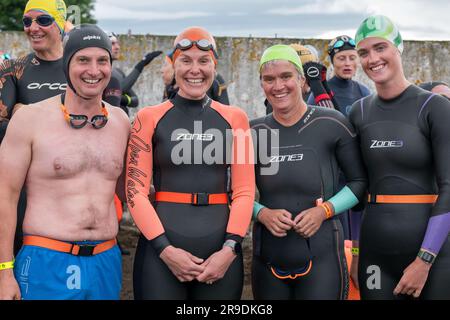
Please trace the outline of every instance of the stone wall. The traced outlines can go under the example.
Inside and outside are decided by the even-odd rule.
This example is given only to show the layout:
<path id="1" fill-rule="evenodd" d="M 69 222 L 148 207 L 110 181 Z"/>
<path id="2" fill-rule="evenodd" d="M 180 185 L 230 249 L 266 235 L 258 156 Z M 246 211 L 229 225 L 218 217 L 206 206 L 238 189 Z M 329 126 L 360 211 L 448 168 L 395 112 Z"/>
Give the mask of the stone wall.
<path id="1" fill-rule="evenodd" d="M 217 37 L 217 42 L 220 59 L 218 69 L 228 83 L 228 92 L 231 103 L 245 109 L 250 119 L 264 114 L 263 95 L 259 82 L 258 71 L 258 61 L 265 48 L 277 43 L 293 43 L 300 42 L 313 45 L 319 50 L 320 58 L 329 68 L 330 76 L 332 71 L 326 54 L 327 40 L 309 39 L 242 38 L 237 37 Z M 436 80 L 450 82 L 450 64 L 448 63 L 450 55 L 450 42 L 444 41 L 406 41 L 403 59 L 405 73 L 408 79 L 413 82 Z M 119 60 L 114 63 L 127 73 L 141 58 L 145 53 L 155 50 L 167 51 L 171 48 L 174 36 L 132 35 L 121 35 L 119 39 L 122 47 L 122 54 Z M 155 59 L 144 71 L 133 88 L 140 98 L 140 107 L 157 104 L 162 100 L 163 84 L 160 73 L 160 69 L 164 60 L 162 56 Z M 25 54 L 31 50 L 23 32 L 0 32 L 0 48 L 10 53 L 15 57 Z M 373 85 L 360 69 L 355 77 L 373 89 Z"/>

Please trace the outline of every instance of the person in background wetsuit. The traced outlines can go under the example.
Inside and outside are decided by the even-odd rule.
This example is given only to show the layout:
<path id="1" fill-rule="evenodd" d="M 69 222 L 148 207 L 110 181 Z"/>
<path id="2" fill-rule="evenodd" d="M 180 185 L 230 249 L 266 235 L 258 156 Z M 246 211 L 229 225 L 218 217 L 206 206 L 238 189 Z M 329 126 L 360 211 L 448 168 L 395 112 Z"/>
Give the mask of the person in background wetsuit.
<path id="1" fill-rule="evenodd" d="M 290 300 L 313 299 L 346 299 L 348 292 L 348 275 L 344 250 L 343 228 L 337 215 L 358 203 L 365 193 L 367 181 L 354 130 L 346 118 L 336 110 L 305 105 L 302 95 L 302 87 L 305 81 L 301 62 L 294 49 L 286 45 L 275 45 L 265 50 L 260 61 L 260 73 L 261 85 L 267 98 L 273 107 L 273 114 L 251 121 L 256 149 L 256 181 L 260 196 L 259 201 L 254 203 L 254 215 L 255 221 L 253 233 L 254 254 L 252 268 L 252 286 L 255 299 L 283 299 Z M 338 188 L 338 167 L 343 169 L 348 182 L 344 188 Z"/>
<path id="2" fill-rule="evenodd" d="M 190 27 L 181 32 L 174 41 L 173 58 L 176 82 L 179 87 L 177 95 L 159 105 L 145 108 L 139 111 L 135 119 L 129 142 L 126 175 L 126 191 L 129 210 L 141 234 L 136 251 L 133 276 L 135 299 L 240 299 L 243 286 L 243 262 L 240 244 L 247 231 L 250 222 L 255 190 L 253 163 L 253 149 L 248 120 L 244 111 L 238 107 L 226 106 L 208 97 L 206 93 L 214 80 L 215 70 L 218 58 L 213 38 L 209 32 L 199 27 Z M 148 200 L 152 181 L 156 191 L 154 204 Z M 227 188 L 229 175 L 231 179 L 231 191 Z"/>
<path id="3" fill-rule="evenodd" d="M 347 117 L 351 108 L 352 104 L 363 97 L 367 96 L 371 93 L 368 88 L 359 82 L 352 80 L 357 70 L 358 62 L 358 58 L 354 40 L 350 37 L 345 35 L 341 35 L 330 41 L 327 51 L 331 62 L 333 66 L 334 75 L 331 79 L 327 80 L 327 84 L 333 95 L 333 97 L 336 102 L 335 109 L 339 111 Z M 350 230 L 349 215 L 353 215 L 351 210 L 340 215 L 341 222 L 343 226 L 345 239 L 351 239 Z M 314 96 L 311 94 L 308 99 L 307 103 L 313 105 L 315 104 Z M 341 173 L 340 180 L 341 187 L 345 185 L 345 179 Z M 354 216 L 359 217 L 360 212 L 356 212 Z"/>
<path id="4" fill-rule="evenodd" d="M 23 19 L 24 31 L 34 52 L 25 56 L 10 60 L 5 60 L 0 69 L 0 144 L 3 139 L 9 120 L 21 106 L 37 102 L 62 93 L 67 86 L 62 64 L 62 56 L 63 52 L 62 39 L 66 22 L 66 8 L 64 2 L 60 0 L 53 0 L 45 2 L 38 0 L 29 0 L 25 6 Z M 22 226 L 26 205 L 26 197 L 25 188 L 21 192 L 17 210 L 18 216 L 14 253 L 18 252 L 22 244 Z"/>
<path id="5" fill-rule="evenodd" d="M 444 82 L 436 81 L 430 81 L 432 82 L 427 82 L 419 84 L 419 87 L 423 89 L 434 93 L 439 94 L 447 98 L 448 99 L 450 99 L 450 88 L 448 84 Z"/>
<path id="6" fill-rule="evenodd" d="M 146 66 L 162 53 L 162 51 L 153 51 L 145 55 L 142 60 L 137 63 L 129 74 L 127 75 L 120 69 L 116 67 L 113 68 L 113 79 L 115 78 L 119 79 L 121 92 L 120 106 L 129 116 L 129 112 L 128 108 L 135 108 L 138 106 L 139 102 L 138 98 L 136 94 L 132 89 L 133 86 L 142 72 L 145 66 Z M 117 35 L 111 32 L 107 32 L 108 35 L 112 43 L 112 48 L 113 60 L 118 60 L 120 56 L 120 45 L 118 40 Z"/>
<path id="7" fill-rule="evenodd" d="M 449 239 L 450 221 L 450 102 L 441 96 L 426 91 L 410 83 L 405 77 L 402 66 L 403 40 L 397 27 L 387 16 L 375 15 L 365 19 L 358 28 L 355 38 L 356 46 L 363 70 L 375 84 L 376 94 L 363 98 L 354 104 L 350 113 L 350 119 L 359 135 L 361 149 L 369 178 L 368 198 L 361 225 L 358 272 L 359 284 L 362 299 L 450 299 L 450 243 Z"/>

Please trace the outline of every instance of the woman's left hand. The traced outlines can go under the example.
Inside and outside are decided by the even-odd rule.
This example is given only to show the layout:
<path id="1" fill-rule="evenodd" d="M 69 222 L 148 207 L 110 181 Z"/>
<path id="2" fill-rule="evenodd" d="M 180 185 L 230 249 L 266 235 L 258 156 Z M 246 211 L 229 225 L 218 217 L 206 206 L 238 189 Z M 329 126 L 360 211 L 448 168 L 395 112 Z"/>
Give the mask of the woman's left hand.
<path id="1" fill-rule="evenodd" d="M 314 207 L 303 211 L 295 217 L 294 222 L 295 223 L 294 230 L 298 233 L 304 238 L 308 238 L 314 235 L 319 229 L 322 223 L 326 218 L 326 214 L 324 208 L 320 207 Z"/>
<path id="2" fill-rule="evenodd" d="M 431 267 L 431 264 L 427 264 L 419 258 L 417 256 L 416 259 L 404 270 L 403 275 L 395 289 L 393 293 L 396 295 L 401 294 L 411 295 L 417 299 L 420 295 L 428 277 L 429 271 Z"/>
<path id="3" fill-rule="evenodd" d="M 229 267 L 235 258 L 236 256 L 230 247 L 225 246 L 221 250 L 216 252 L 209 257 L 202 265 L 205 266 L 205 270 L 196 278 L 199 282 L 203 282 L 209 284 L 211 284 L 223 278 Z"/>

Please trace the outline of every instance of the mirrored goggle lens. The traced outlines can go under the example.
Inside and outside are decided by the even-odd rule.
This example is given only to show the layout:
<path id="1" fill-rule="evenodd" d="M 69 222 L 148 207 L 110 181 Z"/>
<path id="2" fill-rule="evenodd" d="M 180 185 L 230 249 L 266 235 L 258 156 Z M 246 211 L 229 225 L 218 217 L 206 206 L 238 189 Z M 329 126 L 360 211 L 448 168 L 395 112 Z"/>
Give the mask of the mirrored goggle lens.
<path id="1" fill-rule="evenodd" d="M 70 115 L 70 124 L 73 128 L 78 129 L 82 128 L 86 125 L 88 121 L 88 117 L 83 115 Z"/>
<path id="2" fill-rule="evenodd" d="M 49 26 L 53 23 L 54 19 L 54 18 L 48 15 L 42 15 L 40 16 L 39 16 L 34 19 L 30 17 L 23 17 L 22 22 L 23 20 L 23 25 L 26 27 L 30 27 L 33 21 L 36 21 L 38 25 L 45 27 Z"/>
<path id="3" fill-rule="evenodd" d="M 106 124 L 108 120 L 108 119 L 106 116 L 102 115 L 95 115 L 90 122 L 94 128 L 98 129 L 103 128 Z"/>

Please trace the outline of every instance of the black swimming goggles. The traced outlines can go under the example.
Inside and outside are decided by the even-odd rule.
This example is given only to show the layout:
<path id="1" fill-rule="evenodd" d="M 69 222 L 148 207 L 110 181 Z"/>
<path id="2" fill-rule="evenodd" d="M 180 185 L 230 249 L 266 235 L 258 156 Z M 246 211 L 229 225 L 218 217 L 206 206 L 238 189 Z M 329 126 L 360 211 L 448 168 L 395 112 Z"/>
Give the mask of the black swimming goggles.
<path id="1" fill-rule="evenodd" d="M 183 50 L 187 50 L 191 48 L 194 44 L 199 49 L 205 51 L 212 51 L 214 55 L 215 58 L 218 59 L 218 55 L 214 48 L 213 44 L 208 40 L 207 39 L 203 39 L 195 41 L 190 40 L 185 38 L 185 39 L 180 40 L 176 45 L 173 51 L 173 52 L 177 49 Z"/>
<path id="2" fill-rule="evenodd" d="M 50 26 L 55 20 L 52 16 L 45 14 L 41 15 L 40 15 L 35 18 L 27 17 L 29 16 L 24 16 L 22 20 L 24 27 L 28 28 L 32 25 L 33 21 L 37 21 L 36 22 L 39 26 L 46 27 Z"/>
<path id="3" fill-rule="evenodd" d="M 72 128 L 76 129 L 80 129 L 84 127 L 88 122 L 96 129 L 101 129 L 107 124 L 108 120 L 108 112 L 104 104 L 102 102 L 102 115 L 96 115 L 91 118 L 91 120 L 88 119 L 88 116 L 84 115 L 69 114 L 64 104 L 64 99 L 62 96 L 62 102 L 60 107 L 63 112 L 65 120 L 69 123 Z"/>

